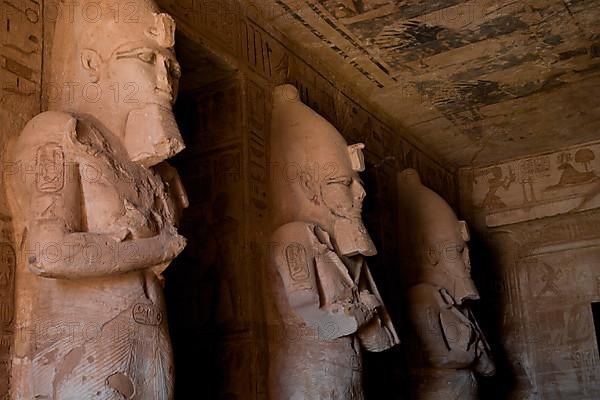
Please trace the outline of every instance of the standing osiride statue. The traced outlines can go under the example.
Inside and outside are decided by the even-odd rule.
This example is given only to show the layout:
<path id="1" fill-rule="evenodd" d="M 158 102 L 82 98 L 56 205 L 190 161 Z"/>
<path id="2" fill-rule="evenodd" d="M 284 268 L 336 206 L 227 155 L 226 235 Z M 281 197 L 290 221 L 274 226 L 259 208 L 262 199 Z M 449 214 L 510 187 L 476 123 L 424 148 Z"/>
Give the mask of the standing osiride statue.
<path id="1" fill-rule="evenodd" d="M 272 127 L 273 203 L 274 233 L 272 237 L 272 257 L 270 272 L 277 313 L 277 337 L 271 341 L 270 392 L 272 400 L 363 400 L 361 351 L 383 351 L 396 345 L 399 341 L 364 258 L 376 254 L 376 249 L 362 221 L 362 206 L 365 194 L 359 172 L 364 170 L 363 144 L 348 146 L 344 139 L 331 124 L 301 102 L 296 87 L 285 85 L 275 88 Z"/>
<path id="2" fill-rule="evenodd" d="M 409 358 L 415 400 L 460 400 L 477 399 L 477 385 L 474 372 L 488 377 L 495 373 L 495 367 L 488 344 L 477 322 L 465 301 L 480 299 L 470 275 L 471 268 L 467 243 L 469 234 L 466 222 L 458 220 L 453 210 L 439 195 L 422 184 L 418 172 L 409 168 L 398 175 L 398 204 L 400 239 L 399 248 L 405 263 L 402 267 L 407 270 L 406 276 L 408 287 L 407 300 L 412 333 L 407 345 L 412 354 Z"/>
<path id="3" fill-rule="evenodd" d="M 7 188 L 21 257 L 16 276 L 16 330 L 12 361 L 11 398 L 16 400 L 105 399 L 170 400 L 173 396 L 173 367 L 160 274 L 185 246 L 185 241 L 176 231 L 177 214 L 188 202 L 176 171 L 162 162 L 183 149 L 183 142 L 172 112 L 180 70 L 173 50 L 175 25 L 171 16 L 161 13 L 153 1 L 82 0 L 70 3 L 61 1 L 49 66 L 52 91 L 49 96 L 50 109 L 31 120 L 6 153 L 18 172 L 8 176 Z M 125 18 L 124 6 L 136 13 Z"/>

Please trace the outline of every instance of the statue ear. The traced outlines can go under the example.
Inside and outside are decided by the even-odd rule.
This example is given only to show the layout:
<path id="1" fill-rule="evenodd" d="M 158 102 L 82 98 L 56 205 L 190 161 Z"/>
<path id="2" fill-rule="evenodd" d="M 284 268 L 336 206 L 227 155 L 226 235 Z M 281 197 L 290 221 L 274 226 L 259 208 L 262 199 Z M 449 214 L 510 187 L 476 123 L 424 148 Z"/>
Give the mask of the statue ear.
<path id="1" fill-rule="evenodd" d="M 313 178 L 310 174 L 305 171 L 301 171 L 300 178 L 299 182 L 302 189 L 306 196 L 310 201 L 314 202 L 318 201 L 318 194 L 315 186 L 315 182 Z"/>
<path id="2" fill-rule="evenodd" d="M 424 261 L 429 265 L 433 266 L 437 266 L 440 261 L 440 256 L 439 251 L 436 245 L 429 244 L 427 240 L 421 239 L 420 243 L 421 247 L 424 251 L 422 253 L 422 257 L 424 257 Z"/>
<path id="3" fill-rule="evenodd" d="M 434 248 L 429 248 L 427 252 L 426 253 L 427 260 L 429 264 L 433 266 L 437 266 L 439 263 L 440 259 L 440 255 L 438 249 Z"/>
<path id="4" fill-rule="evenodd" d="M 99 81 L 100 75 L 99 71 L 102 60 L 98 53 L 94 50 L 90 49 L 84 49 L 81 53 L 81 62 L 83 67 L 89 74 L 91 78 L 93 83 L 97 83 Z"/>

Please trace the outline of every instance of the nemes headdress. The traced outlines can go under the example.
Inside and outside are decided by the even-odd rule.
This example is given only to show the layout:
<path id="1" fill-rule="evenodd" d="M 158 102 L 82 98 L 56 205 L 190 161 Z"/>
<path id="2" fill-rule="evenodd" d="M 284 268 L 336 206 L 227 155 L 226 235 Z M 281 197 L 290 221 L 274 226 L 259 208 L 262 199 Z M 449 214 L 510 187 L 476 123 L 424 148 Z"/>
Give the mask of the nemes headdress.
<path id="1" fill-rule="evenodd" d="M 359 144 L 348 146 L 346 141 L 333 125 L 309 107 L 302 103 L 297 89 L 291 85 L 283 85 L 275 88 L 272 122 L 272 161 L 274 186 L 275 208 L 285 213 L 284 209 L 289 206 L 293 207 L 294 201 L 302 201 L 302 199 L 290 199 L 293 195 L 293 186 L 301 174 L 309 173 L 313 179 L 319 182 L 333 174 L 341 168 L 357 171 L 364 171 L 365 165 L 362 150 L 365 145 Z"/>
<path id="2" fill-rule="evenodd" d="M 459 221 L 454 211 L 444 199 L 435 192 L 422 184 L 418 172 L 413 169 L 407 169 L 398 174 L 397 188 L 398 210 L 398 225 L 400 232 L 400 247 L 413 254 L 414 262 L 423 261 L 421 257 L 426 256 L 430 263 L 436 265 L 449 255 L 444 253 L 452 250 L 453 243 L 469 240 L 468 227 L 464 221 Z"/>
<path id="3" fill-rule="evenodd" d="M 83 85 L 86 81 L 81 56 L 83 52 L 94 51 L 106 62 L 120 46 L 131 42 L 169 48 L 175 45 L 175 23 L 172 17 L 162 12 L 153 0 L 128 0 L 124 1 L 104 0 L 80 0 L 76 2 L 61 1 L 57 6 L 55 14 L 55 24 L 50 67 L 53 84 L 58 86 L 68 83 Z"/>

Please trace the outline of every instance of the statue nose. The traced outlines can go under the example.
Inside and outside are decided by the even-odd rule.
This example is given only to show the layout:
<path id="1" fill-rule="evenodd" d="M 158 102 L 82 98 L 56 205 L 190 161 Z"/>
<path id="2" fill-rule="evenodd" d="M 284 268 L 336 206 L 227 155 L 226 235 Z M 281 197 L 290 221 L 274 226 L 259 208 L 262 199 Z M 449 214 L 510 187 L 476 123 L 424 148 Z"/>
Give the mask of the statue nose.
<path id="1" fill-rule="evenodd" d="M 366 192 L 363 187 L 359 182 L 355 181 L 353 183 L 353 190 L 355 195 L 355 199 L 359 202 L 362 203 L 362 202 L 366 196 Z"/>

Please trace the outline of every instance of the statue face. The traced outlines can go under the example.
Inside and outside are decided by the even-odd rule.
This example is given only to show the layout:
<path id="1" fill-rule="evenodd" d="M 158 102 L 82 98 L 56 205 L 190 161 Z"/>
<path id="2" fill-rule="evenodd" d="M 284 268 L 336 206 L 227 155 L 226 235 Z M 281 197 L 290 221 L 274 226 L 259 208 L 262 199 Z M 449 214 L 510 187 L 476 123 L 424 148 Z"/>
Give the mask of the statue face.
<path id="1" fill-rule="evenodd" d="M 181 70 L 172 49 L 162 47 L 150 40 L 145 41 L 133 42 L 121 46 L 114 51 L 107 63 L 106 81 L 103 86 L 110 88 L 118 87 L 128 93 L 134 93 L 129 102 L 124 98 L 122 103 L 132 109 L 137 108 L 141 105 L 154 104 L 170 110 L 176 98 Z"/>
<path id="2" fill-rule="evenodd" d="M 348 154 L 343 157 L 338 157 L 339 161 L 336 165 L 336 170 L 334 174 L 325 178 L 320 184 L 321 199 L 323 204 L 333 216 L 334 220 L 333 227 L 333 235 L 338 251 L 344 255 L 349 256 L 360 254 L 368 256 L 376 255 L 376 249 L 362 221 L 362 208 L 364 199 L 366 195 L 362 181 L 357 172 L 364 169 L 362 154 L 355 146 L 349 146 Z"/>
<path id="3" fill-rule="evenodd" d="M 91 83 L 95 84 L 100 95 L 97 103 L 92 101 L 86 107 L 86 112 L 93 114 L 122 139 L 124 146 L 132 160 L 146 167 L 154 166 L 185 148 L 171 108 L 176 98 L 181 70 L 175 56 L 173 48 L 175 41 L 175 23 L 169 15 L 148 12 L 140 16 L 139 22 L 130 24 L 122 23 L 112 25 L 109 20 L 97 26 L 86 24 L 82 30 L 81 65 L 87 73 Z M 100 33 L 109 37 L 98 37 Z"/>
<path id="4" fill-rule="evenodd" d="M 429 279 L 438 285 L 446 288 L 458 304 L 462 304 L 463 300 L 475 300 L 479 299 L 479 295 L 471 278 L 471 267 L 469 249 L 466 241 L 458 237 L 445 242 L 434 251 L 438 253 L 434 260 L 430 260 L 430 266 Z"/>
<path id="5" fill-rule="evenodd" d="M 356 172 L 352 171 L 341 171 L 333 177 L 326 178 L 321 184 L 322 199 L 325 205 L 337 216 L 352 219 L 361 218 L 362 208 L 363 203 L 366 193 L 363 187 L 362 181 Z"/>

